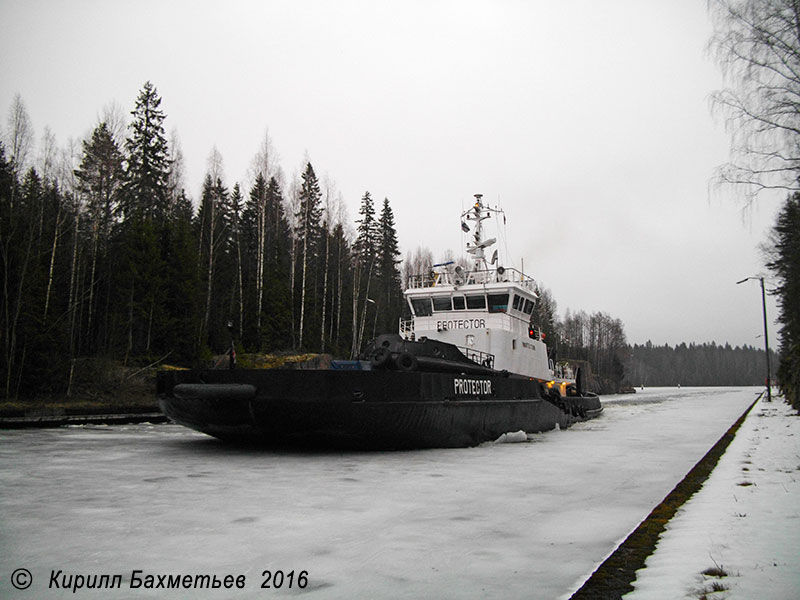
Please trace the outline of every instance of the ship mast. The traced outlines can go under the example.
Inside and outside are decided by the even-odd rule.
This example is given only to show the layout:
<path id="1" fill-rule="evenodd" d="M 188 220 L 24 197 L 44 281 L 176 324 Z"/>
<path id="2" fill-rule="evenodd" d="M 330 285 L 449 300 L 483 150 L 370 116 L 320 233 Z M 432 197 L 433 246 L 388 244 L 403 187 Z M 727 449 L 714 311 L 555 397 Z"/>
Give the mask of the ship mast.
<path id="1" fill-rule="evenodd" d="M 489 267 L 484 250 L 496 242 L 495 238 L 483 240 L 483 227 L 482 222 L 491 217 L 490 209 L 484 206 L 482 199 L 482 194 L 475 194 L 476 200 L 472 208 L 462 214 L 462 218 L 470 221 L 474 221 L 473 240 L 472 244 L 468 243 L 466 249 L 468 253 L 473 255 L 474 259 L 474 271 L 488 271 Z M 462 228 L 469 229 L 462 220 Z"/>

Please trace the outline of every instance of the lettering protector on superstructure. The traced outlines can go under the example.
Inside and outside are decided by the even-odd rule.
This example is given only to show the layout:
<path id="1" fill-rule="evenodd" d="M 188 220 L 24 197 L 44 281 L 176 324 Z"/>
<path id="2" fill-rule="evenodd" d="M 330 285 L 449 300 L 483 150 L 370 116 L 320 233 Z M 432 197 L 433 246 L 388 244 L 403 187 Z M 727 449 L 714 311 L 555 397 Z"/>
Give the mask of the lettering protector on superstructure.
<path id="1" fill-rule="evenodd" d="M 474 258 L 472 270 L 466 270 L 452 261 L 435 265 L 429 273 L 412 276 L 404 293 L 412 314 L 411 320 L 401 322 L 400 334 L 406 337 L 425 337 L 456 345 L 471 359 L 499 371 L 503 370 L 548 381 L 553 379 L 553 372 L 549 367 L 547 352 L 537 323 L 533 322 L 533 310 L 538 297 L 534 280 L 520 271 L 497 264 L 496 250 L 491 261 L 487 261 L 485 251 L 495 243 L 495 238 L 483 239 L 484 221 L 503 211 L 485 206 L 481 195 L 477 193 L 474 205 L 461 215 L 461 226 L 466 232 L 470 229 L 465 220 L 473 223 L 473 235 L 465 250 Z"/>

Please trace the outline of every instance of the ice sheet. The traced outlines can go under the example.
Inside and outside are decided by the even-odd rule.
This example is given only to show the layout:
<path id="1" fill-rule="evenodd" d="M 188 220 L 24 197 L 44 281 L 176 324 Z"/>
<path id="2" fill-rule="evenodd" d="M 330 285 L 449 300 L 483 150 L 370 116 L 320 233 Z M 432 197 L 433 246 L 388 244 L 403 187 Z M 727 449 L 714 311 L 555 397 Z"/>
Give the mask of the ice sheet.
<path id="1" fill-rule="evenodd" d="M 647 389 L 631 396 L 606 397 L 604 415 L 566 430 L 534 435 L 529 443 L 489 444 L 477 448 L 374 453 L 297 453 L 235 449 L 174 424 L 74 428 L 0 432 L 0 598 L 96 597 L 286 597 L 302 593 L 313 598 L 567 598 L 688 471 L 758 395 L 755 388 Z M 154 574 L 244 574 L 248 583 L 243 591 L 127 590 L 132 569 Z M 47 589 L 51 570 L 80 574 L 124 574 L 122 590 L 67 592 Z M 260 590 L 263 570 L 308 571 L 307 588 Z M 27 568 L 35 580 L 27 591 L 14 591 L 7 578 L 16 568 Z"/>

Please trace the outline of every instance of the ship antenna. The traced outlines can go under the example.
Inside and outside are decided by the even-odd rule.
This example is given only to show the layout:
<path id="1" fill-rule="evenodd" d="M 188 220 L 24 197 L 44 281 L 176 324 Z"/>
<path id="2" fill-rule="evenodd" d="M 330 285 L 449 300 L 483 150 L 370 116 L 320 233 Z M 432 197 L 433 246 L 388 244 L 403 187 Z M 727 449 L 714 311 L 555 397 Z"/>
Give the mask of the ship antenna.
<path id="1" fill-rule="evenodd" d="M 482 225 L 481 220 L 477 220 L 476 222 L 474 234 L 474 242 L 476 246 L 480 244 L 482 240 Z M 475 194 L 476 201 L 474 207 L 475 214 L 479 217 L 482 210 L 482 194 Z"/>
<path id="2" fill-rule="evenodd" d="M 486 247 L 491 246 L 495 241 L 494 239 L 488 240 L 483 240 L 483 232 L 482 221 L 490 217 L 490 211 L 485 208 L 482 201 L 483 194 L 474 194 L 476 200 L 472 208 L 462 214 L 462 219 L 470 220 L 475 222 L 473 236 L 473 243 L 467 245 L 467 253 L 474 255 L 474 267 L 476 271 L 488 270 L 488 266 L 486 260 L 484 251 Z"/>

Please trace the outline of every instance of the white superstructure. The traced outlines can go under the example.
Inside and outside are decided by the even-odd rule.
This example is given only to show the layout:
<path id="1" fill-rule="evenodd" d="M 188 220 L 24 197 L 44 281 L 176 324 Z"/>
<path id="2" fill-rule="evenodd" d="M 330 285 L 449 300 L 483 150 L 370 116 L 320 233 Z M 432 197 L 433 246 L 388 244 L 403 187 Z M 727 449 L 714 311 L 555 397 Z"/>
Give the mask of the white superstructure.
<path id="1" fill-rule="evenodd" d="M 550 382 L 556 380 L 553 364 L 549 361 L 542 333 L 533 318 L 535 304 L 538 298 L 534 280 L 517 269 L 496 266 L 497 253 L 487 262 L 485 251 L 495 243 L 495 238 L 483 240 L 483 222 L 501 211 L 484 206 L 481 195 L 476 195 L 474 205 L 462 215 L 462 229 L 469 231 L 467 221 L 472 222 L 472 240 L 467 245 L 467 252 L 473 256 L 474 265 L 471 270 L 451 262 L 435 265 L 429 273 L 412 277 L 404 294 L 412 313 L 411 319 L 400 322 L 400 334 L 408 339 L 425 337 L 457 345 L 469 358 L 498 370 L 504 370 Z M 571 376 L 571 372 L 558 374 Z"/>

